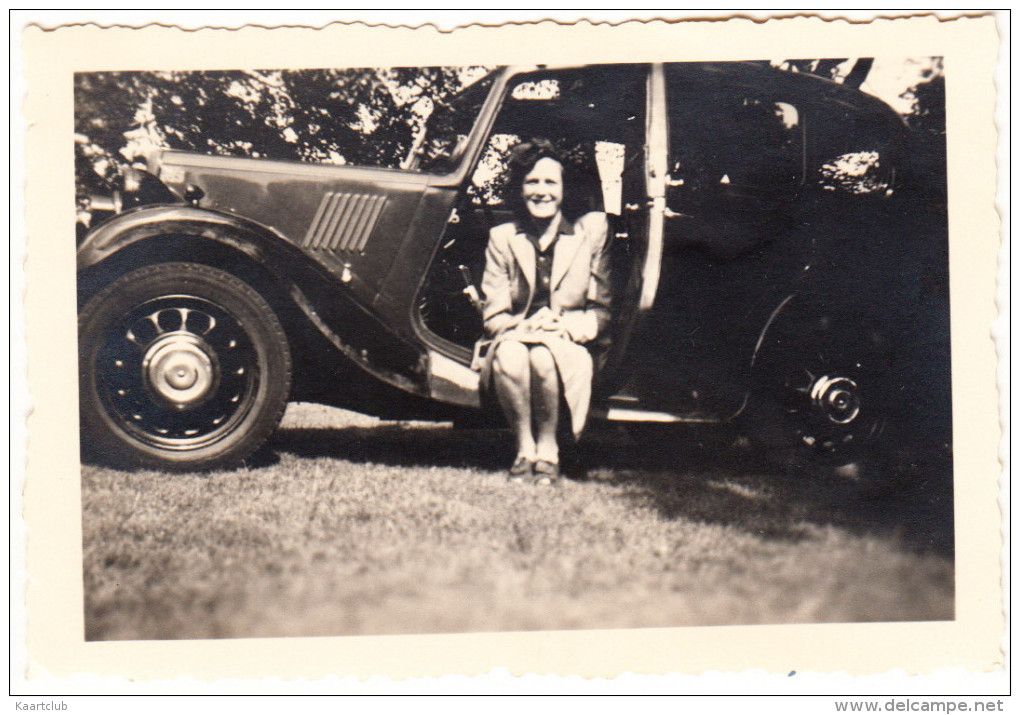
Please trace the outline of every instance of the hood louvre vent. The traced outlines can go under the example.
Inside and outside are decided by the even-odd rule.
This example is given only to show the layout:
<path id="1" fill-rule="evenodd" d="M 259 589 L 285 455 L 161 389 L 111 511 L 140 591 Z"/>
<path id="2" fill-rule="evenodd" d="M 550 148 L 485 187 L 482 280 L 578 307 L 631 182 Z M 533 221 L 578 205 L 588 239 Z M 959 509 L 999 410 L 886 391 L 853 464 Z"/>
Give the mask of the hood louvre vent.
<path id="1" fill-rule="evenodd" d="M 386 196 L 380 195 L 339 193 L 329 192 L 324 195 L 302 244 L 306 248 L 312 250 L 351 253 L 362 253 L 386 203 Z"/>

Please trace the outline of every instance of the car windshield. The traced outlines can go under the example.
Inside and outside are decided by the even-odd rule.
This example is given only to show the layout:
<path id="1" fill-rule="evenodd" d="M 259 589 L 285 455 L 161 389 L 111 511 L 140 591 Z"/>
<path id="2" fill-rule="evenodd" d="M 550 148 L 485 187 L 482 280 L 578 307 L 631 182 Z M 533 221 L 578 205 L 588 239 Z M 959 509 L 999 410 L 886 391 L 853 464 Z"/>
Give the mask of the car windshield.
<path id="1" fill-rule="evenodd" d="M 457 165 L 466 146 L 468 138 L 492 86 L 497 72 L 492 72 L 455 95 L 447 101 L 434 100 L 435 104 L 433 111 L 427 122 L 415 163 L 411 168 L 425 173 L 444 174 L 451 172 Z"/>

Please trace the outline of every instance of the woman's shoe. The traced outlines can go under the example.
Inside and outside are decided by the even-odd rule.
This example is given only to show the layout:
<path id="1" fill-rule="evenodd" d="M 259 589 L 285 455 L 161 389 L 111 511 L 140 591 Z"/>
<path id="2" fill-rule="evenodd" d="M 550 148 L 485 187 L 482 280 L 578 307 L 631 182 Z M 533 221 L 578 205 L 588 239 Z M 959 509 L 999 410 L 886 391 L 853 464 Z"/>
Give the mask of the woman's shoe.
<path id="1" fill-rule="evenodd" d="M 543 486 L 553 486 L 559 481 L 560 475 L 559 464 L 545 460 L 538 460 L 533 467 L 533 481 L 536 485 Z"/>
<path id="2" fill-rule="evenodd" d="M 523 455 L 518 457 L 509 469 L 508 476 L 508 481 L 517 483 L 521 483 L 532 477 L 533 471 L 533 462 Z"/>

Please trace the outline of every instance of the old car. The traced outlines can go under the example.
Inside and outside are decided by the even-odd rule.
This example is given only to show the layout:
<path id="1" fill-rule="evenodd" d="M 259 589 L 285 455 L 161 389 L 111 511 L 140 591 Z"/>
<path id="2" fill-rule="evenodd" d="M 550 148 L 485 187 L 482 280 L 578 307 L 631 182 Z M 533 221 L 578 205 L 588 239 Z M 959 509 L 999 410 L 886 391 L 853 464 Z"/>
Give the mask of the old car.
<path id="1" fill-rule="evenodd" d="M 404 169 L 340 166 L 162 151 L 148 157 L 148 167 L 127 175 L 110 218 L 91 227 L 78 248 L 81 425 L 86 453 L 115 464 L 194 471 L 237 464 L 257 451 L 276 428 L 289 400 L 321 402 L 383 417 L 494 424 L 470 365 L 482 329 L 476 301 L 488 230 L 511 216 L 498 189 L 498 161 L 515 141 L 534 136 L 548 137 L 588 164 L 591 181 L 577 197 L 585 209 L 605 211 L 611 220 L 614 297 L 611 340 L 602 346 L 593 417 L 661 428 L 696 423 L 738 424 L 763 445 L 793 445 L 835 465 L 910 442 L 948 446 L 949 352 L 944 167 L 920 159 L 903 119 L 881 101 L 849 86 L 752 62 L 507 67 L 489 73 L 433 112 Z"/>

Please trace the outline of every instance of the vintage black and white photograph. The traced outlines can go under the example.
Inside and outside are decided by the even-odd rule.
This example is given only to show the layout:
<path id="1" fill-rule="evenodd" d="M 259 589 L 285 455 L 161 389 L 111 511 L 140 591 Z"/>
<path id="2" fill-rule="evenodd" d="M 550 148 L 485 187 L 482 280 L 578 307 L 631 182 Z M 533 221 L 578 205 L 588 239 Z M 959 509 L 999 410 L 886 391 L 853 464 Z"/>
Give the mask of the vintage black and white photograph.
<path id="1" fill-rule="evenodd" d="M 989 18 L 915 18 L 854 24 L 803 17 L 764 21 L 537 24 L 443 29 L 377 26 L 204 28 L 79 26 L 27 32 L 26 329 L 31 406 L 25 491 L 29 671 L 129 678 L 296 678 L 549 673 L 612 677 L 624 672 L 911 673 L 1000 663 L 995 361 L 994 49 Z"/>
<path id="2" fill-rule="evenodd" d="M 89 640 L 423 633 L 953 619 L 954 551 L 944 64 L 942 57 L 822 57 L 634 64 L 398 67 L 77 73 L 74 79 L 85 629 Z"/>

